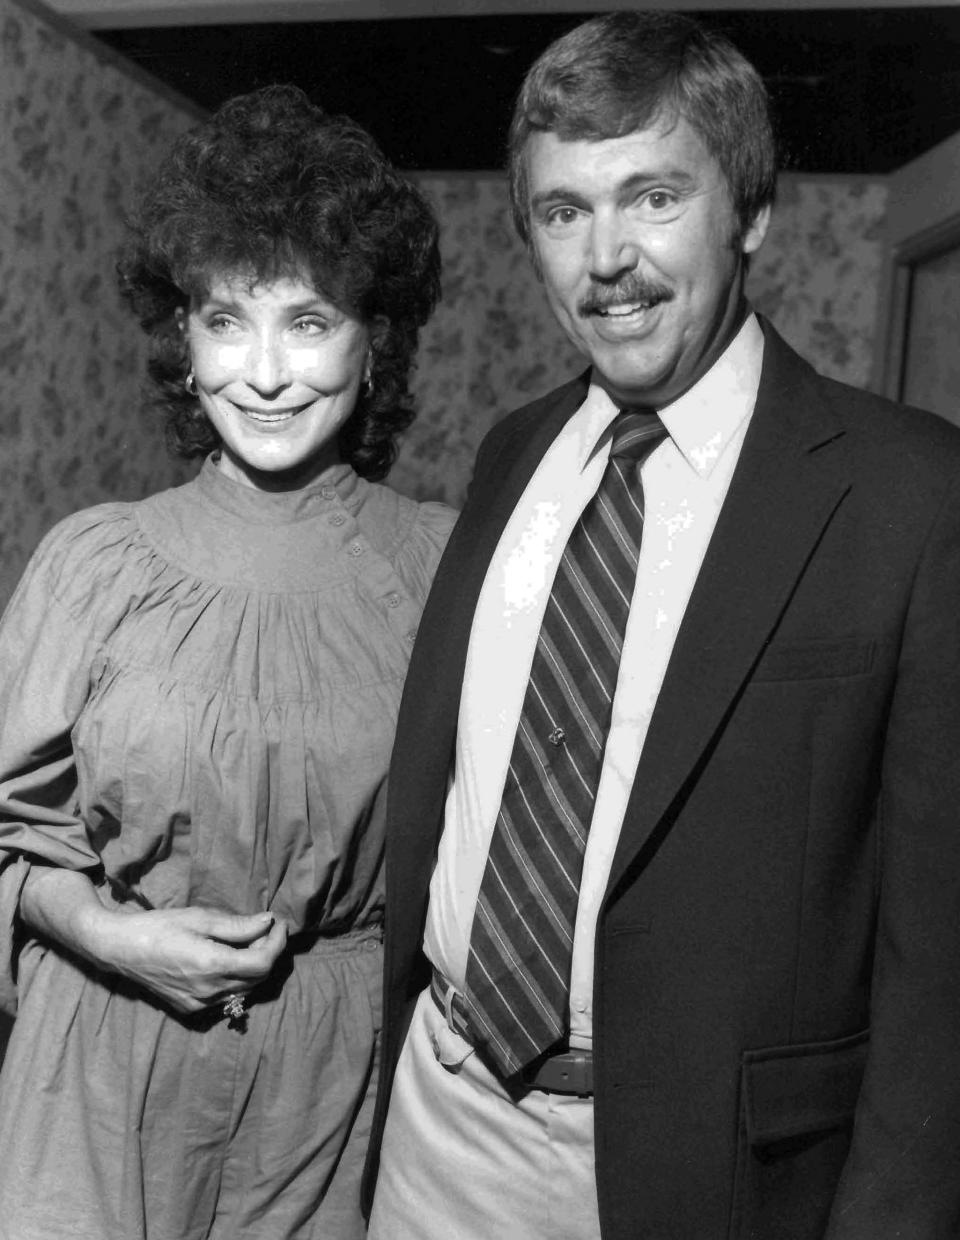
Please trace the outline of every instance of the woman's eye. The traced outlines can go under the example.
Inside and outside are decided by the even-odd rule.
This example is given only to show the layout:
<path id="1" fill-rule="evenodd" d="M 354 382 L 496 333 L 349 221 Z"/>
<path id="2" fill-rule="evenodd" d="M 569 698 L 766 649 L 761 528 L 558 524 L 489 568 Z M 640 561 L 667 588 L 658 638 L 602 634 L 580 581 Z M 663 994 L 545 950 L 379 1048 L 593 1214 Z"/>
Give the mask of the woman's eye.
<path id="1" fill-rule="evenodd" d="M 301 334 L 308 335 L 317 333 L 321 333 L 327 329 L 327 324 L 325 320 L 319 317 L 311 317 L 297 320 L 293 325 L 294 334 Z"/>
<path id="2" fill-rule="evenodd" d="M 235 325 L 234 321 L 230 316 L 223 314 L 212 314 L 207 321 L 207 325 L 210 330 L 219 333 L 227 332 L 233 329 Z"/>

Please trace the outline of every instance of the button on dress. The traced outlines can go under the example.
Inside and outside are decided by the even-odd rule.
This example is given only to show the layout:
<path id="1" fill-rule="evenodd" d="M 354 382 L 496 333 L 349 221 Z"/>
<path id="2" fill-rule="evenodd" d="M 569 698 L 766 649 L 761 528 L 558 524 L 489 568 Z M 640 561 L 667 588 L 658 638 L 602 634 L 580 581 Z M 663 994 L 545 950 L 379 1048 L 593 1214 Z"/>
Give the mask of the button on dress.
<path id="1" fill-rule="evenodd" d="M 62 521 L 38 548 L 0 626 L 0 1002 L 17 1017 L 0 1080 L 0 1240 L 351 1240 L 362 1235 L 356 1195 L 369 1121 L 379 1032 L 384 785 L 410 642 L 454 514 L 442 504 L 417 504 L 337 464 L 304 490 L 280 494 L 258 492 L 224 476 L 210 458 L 194 481 L 136 503 L 103 504 Z M 286 921 L 293 939 L 273 975 L 253 994 L 245 1022 L 176 1016 L 118 977 L 106 975 L 31 937 L 17 919 L 18 894 L 31 865 L 39 863 L 86 871 L 117 910 L 203 905 L 243 914 L 268 910 Z"/>

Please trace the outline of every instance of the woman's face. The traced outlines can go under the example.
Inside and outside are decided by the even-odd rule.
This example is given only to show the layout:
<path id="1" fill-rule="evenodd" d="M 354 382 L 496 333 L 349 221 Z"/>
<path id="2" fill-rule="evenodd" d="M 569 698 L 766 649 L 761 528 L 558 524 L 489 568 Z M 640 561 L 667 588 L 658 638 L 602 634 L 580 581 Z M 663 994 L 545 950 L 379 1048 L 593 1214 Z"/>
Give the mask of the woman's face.
<path id="1" fill-rule="evenodd" d="M 228 476 L 256 489 L 277 490 L 305 484 L 338 460 L 337 434 L 354 409 L 360 386 L 370 366 L 370 342 L 367 327 L 300 279 L 282 278 L 263 284 L 228 278 L 213 282 L 207 295 L 194 301 L 183 321 L 199 401 L 222 439 L 219 466 Z"/>

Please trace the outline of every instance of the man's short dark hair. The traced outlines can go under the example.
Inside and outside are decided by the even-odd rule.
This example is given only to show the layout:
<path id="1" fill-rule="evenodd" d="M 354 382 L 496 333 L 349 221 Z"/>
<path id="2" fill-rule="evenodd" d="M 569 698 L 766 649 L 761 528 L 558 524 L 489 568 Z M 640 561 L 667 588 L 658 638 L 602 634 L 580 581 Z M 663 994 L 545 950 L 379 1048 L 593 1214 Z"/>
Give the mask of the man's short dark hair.
<path id="1" fill-rule="evenodd" d="M 553 132 L 562 140 L 598 140 L 617 138 L 680 115 L 691 125 L 719 165 L 729 187 L 741 232 L 749 228 L 759 211 L 773 201 L 776 183 L 776 153 L 767 91 L 757 71 L 726 38 L 675 12 L 617 12 L 587 21 L 552 43 L 528 71 L 515 107 L 509 137 L 509 176 L 514 221 L 521 238 L 529 245 L 529 209 L 525 154 L 528 139 L 536 132 Z"/>

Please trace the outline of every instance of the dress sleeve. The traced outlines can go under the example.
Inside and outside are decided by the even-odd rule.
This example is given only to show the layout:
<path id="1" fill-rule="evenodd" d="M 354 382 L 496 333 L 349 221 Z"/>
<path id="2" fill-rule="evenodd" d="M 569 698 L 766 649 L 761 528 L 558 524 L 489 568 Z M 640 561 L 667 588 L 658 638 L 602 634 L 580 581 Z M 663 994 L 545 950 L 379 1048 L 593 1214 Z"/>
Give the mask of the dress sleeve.
<path id="1" fill-rule="evenodd" d="M 422 606 L 425 601 L 440 559 L 458 515 L 456 510 L 441 502 L 424 502 L 417 505 L 417 511 L 407 536 L 399 552 L 397 566 L 399 572 L 413 595 Z"/>
<path id="2" fill-rule="evenodd" d="M 64 533 L 60 526 L 46 538 L 31 561 L 0 622 L 0 1008 L 16 1011 L 16 941 L 20 890 L 33 862 L 77 870 L 94 869 L 99 863 L 77 811 L 77 780 L 70 733 L 87 697 L 97 648 L 89 627 L 73 618 L 55 588 L 62 558 Z"/>

